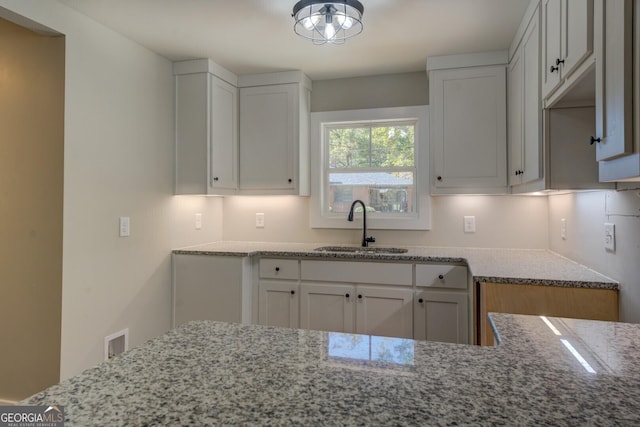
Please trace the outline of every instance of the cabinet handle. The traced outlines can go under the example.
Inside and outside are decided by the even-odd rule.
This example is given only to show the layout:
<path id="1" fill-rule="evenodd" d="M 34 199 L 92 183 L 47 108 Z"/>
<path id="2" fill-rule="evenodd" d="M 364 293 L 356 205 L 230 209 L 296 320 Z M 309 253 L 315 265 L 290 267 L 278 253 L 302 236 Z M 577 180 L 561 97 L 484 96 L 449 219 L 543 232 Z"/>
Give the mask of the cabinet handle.
<path id="1" fill-rule="evenodd" d="M 346 298 L 349 298 L 350 296 L 349 292 L 348 294 L 347 292 L 345 295 Z"/>
<path id="2" fill-rule="evenodd" d="M 358 299 L 362 299 L 362 295 L 360 294 L 356 297 L 358 297 Z"/>
<path id="3" fill-rule="evenodd" d="M 555 66 L 552 65 L 550 68 L 550 72 L 553 73 L 554 71 L 558 71 L 559 69 L 559 67 Z"/>
<path id="4" fill-rule="evenodd" d="M 423 298 L 419 298 L 418 301 L 418 303 L 422 304 L 424 302 Z"/>
<path id="5" fill-rule="evenodd" d="M 441 280 L 445 279 L 444 278 L 444 275 L 441 274 L 437 277 Z"/>
<path id="6" fill-rule="evenodd" d="M 556 60 L 556 66 L 560 66 L 558 65 L 563 64 L 565 63 L 565 60 L 564 59 L 560 60 L 558 57 Z"/>
<path id="7" fill-rule="evenodd" d="M 278 272 L 280 271 L 280 267 L 275 267 L 275 271 Z"/>
<path id="8" fill-rule="evenodd" d="M 599 143 L 601 142 L 601 138 L 600 137 L 596 138 L 593 136 L 591 136 L 590 139 L 590 145 L 592 145 L 596 142 Z"/>
<path id="9" fill-rule="evenodd" d="M 291 295 L 295 295 L 295 290 L 292 290 L 290 291 Z"/>
<path id="10" fill-rule="evenodd" d="M 218 177 L 214 177 L 213 180 L 217 182 L 219 179 Z"/>
<path id="11" fill-rule="evenodd" d="M 288 180 L 288 183 L 292 183 L 292 179 L 290 177 Z"/>
<path id="12" fill-rule="evenodd" d="M 437 180 L 440 181 L 442 181 L 443 177 L 442 179 L 442 176 L 437 176 Z"/>

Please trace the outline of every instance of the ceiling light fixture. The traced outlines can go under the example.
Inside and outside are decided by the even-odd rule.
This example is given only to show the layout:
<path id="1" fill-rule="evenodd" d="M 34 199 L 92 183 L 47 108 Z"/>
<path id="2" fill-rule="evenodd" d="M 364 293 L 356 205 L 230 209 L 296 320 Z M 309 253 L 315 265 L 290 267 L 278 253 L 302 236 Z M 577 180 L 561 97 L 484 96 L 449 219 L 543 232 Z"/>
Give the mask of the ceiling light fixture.
<path id="1" fill-rule="evenodd" d="M 363 29 L 362 18 L 364 11 L 363 5 L 357 0 L 336 0 L 332 1 L 314 0 L 301 0 L 294 5 L 292 16 L 295 20 L 294 29 L 295 33 L 319 45 L 328 43 L 341 44 L 347 40 L 361 33 Z"/>

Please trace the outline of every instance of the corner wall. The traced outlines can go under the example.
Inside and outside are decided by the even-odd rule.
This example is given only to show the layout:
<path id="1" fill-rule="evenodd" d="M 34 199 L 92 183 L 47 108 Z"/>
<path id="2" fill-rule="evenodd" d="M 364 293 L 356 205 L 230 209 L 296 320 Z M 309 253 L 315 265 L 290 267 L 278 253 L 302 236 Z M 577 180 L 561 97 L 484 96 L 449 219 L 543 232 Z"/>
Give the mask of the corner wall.
<path id="1" fill-rule="evenodd" d="M 640 260 L 638 256 L 640 252 L 640 189 L 626 191 L 599 191 L 549 196 L 549 246 L 551 250 L 587 266 L 620 282 L 620 320 L 625 322 L 640 323 Z M 615 252 L 610 252 L 604 249 L 604 222 L 615 223 L 616 247 Z M 567 229 L 567 237 L 564 241 L 560 236 L 560 226 L 562 217 L 566 219 Z"/>
<path id="2" fill-rule="evenodd" d="M 16 400 L 59 382 L 62 281 L 64 118 L 64 38 L 42 36 L 0 18 L 0 295 L 0 337 L 2 360 L 0 364 L 0 399 Z"/>
<path id="3" fill-rule="evenodd" d="M 167 331 L 170 326 L 171 280 L 171 248 L 219 240 L 222 235 L 222 199 L 213 197 L 173 196 L 174 120 L 174 81 L 171 62 L 56 1 L 44 2 L 37 0 L 0 0 L 0 16 L 26 18 L 66 35 L 64 189 L 61 358 L 60 375 L 63 380 L 103 361 L 103 337 L 129 327 L 130 346 L 136 346 Z M 131 220 L 131 237 L 118 237 L 118 216 L 129 216 Z M 203 229 L 197 232 L 193 226 L 194 212 L 203 212 Z"/>

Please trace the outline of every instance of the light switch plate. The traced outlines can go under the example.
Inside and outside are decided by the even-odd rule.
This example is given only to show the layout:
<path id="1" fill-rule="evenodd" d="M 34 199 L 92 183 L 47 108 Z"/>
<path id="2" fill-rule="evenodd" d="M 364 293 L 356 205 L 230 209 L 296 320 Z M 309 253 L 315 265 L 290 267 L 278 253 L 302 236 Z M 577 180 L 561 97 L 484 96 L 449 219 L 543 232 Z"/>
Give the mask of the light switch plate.
<path id="1" fill-rule="evenodd" d="M 119 218 L 119 236 L 122 237 L 126 237 L 130 236 L 130 218 L 128 217 L 124 217 L 124 216 Z"/>
<path id="2" fill-rule="evenodd" d="M 475 216 L 464 216 L 464 232 L 467 233 L 475 233 L 476 231 L 476 220 Z"/>
<path id="3" fill-rule="evenodd" d="M 255 220 L 255 224 L 256 228 L 264 228 L 265 224 L 265 214 L 263 213 L 256 213 Z"/>
<path id="4" fill-rule="evenodd" d="M 605 237 L 605 249 L 612 252 L 615 251 L 615 225 L 612 223 L 604 223 Z"/>

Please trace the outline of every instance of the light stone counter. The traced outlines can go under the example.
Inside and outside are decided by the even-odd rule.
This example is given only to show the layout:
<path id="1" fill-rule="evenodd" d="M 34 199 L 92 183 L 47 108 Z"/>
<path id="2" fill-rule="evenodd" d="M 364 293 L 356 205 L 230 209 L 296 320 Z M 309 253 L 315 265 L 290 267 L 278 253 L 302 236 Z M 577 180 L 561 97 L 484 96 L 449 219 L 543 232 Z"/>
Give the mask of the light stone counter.
<path id="1" fill-rule="evenodd" d="M 484 425 L 640 426 L 640 325 L 549 318 L 549 322 L 562 335 L 557 335 L 539 316 L 491 314 L 501 346 L 482 347 L 280 328 L 212 322 L 192 322 L 34 396 L 21 403 L 65 406 L 66 426 L 129 426 L 292 425 L 296 426 L 337 425 Z M 581 356 L 591 364 L 590 372 L 560 340 L 565 338 Z"/>
<path id="2" fill-rule="evenodd" d="M 403 246 L 408 252 L 400 254 L 333 252 L 318 252 L 315 248 L 332 245 L 325 243 L 280 243 L 258 242 L 227 242 L 223 241 L 173 250 L 177 254 L 191 254 L 225 256 L 297 257 L 308 258 L 337 258 L 341 259 L 422 262 L 443 262 L 464 263 L 468 265 L 474 281 L 499 283 L 530 284 L 569 287 L 577 287 L 611 289 L 618 289 L 617 282 L 580 264 L 547 250 L 505 249 L 425 247 Z"/>

